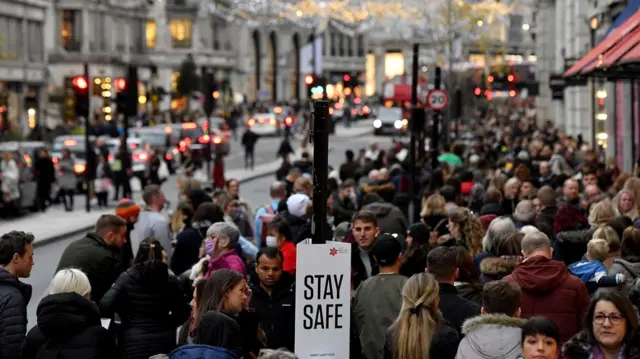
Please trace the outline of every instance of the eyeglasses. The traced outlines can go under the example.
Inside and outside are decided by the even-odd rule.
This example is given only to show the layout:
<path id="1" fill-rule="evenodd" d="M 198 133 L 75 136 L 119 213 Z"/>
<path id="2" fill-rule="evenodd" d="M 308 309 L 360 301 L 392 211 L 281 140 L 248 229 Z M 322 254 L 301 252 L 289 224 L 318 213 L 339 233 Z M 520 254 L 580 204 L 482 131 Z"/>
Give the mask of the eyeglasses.
<path id="1" fill-rule="evenodd" d="M 593 323 L 601 325 L 605 323 L 606 319 L 610 319 L 609 320 L 612 325 L 617 325 L 621 324 L 624 320 L 624 319 L 621 315 L 617 314 L 606 315 L 601 313 L 597 313 L 593 318 Z"/>

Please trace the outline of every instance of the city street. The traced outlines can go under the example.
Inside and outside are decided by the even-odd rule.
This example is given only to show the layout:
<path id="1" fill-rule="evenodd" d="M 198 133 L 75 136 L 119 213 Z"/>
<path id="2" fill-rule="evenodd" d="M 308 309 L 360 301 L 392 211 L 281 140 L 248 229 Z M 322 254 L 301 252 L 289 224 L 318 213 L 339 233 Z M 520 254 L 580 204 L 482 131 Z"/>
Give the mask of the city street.
<path id="1" fill-rule="evenodd" d="M 82 237 L 80 234 L 63 240 L 51 242 L 36 248 L 34 256 L 34 265 L 30 278 L 23 280 L 33 286 L 33 295 L 28 307 L 29 328 L 36 324 L 36 308 L 47 288 L 56 268 L 59 259 L 65 247 L 70 243 Z M 391 137 L 375 137 L 369 133 L 355 138 L 340 137 L 340 133 L 335 137 L 330 138 L 329 146 L 331 150 L 329 154 L 329 164 L 337 168 L 344 160 L 344 152 L 348 149 L 352 149 L 355 153 L 359 148 L 363 148 L 375 141 L 383 148 L 389 148 L 391 144 Z M 276 179 L 272 176 L 265 176 L 241 184 L 240 189 L 241 196 L 250 203 L 254 210 L 269 202 L 268 191 L 269 185 Z M 264 162 L 273 160 L 272 154 L 276 151 L 276 141 L 265 139 L 260 147 L 261 151 L 256 150 L 256 157 L 260 151 Z M 172 176 L 163 186 L 166 198 L 174 204 L 177 198 L 176 183 L 176 176 Z M 242 159 L 235 158 L 234 163 L 238 166 L 243 167 Z M 255 165 L 259 164 L 258 156 Z"/>

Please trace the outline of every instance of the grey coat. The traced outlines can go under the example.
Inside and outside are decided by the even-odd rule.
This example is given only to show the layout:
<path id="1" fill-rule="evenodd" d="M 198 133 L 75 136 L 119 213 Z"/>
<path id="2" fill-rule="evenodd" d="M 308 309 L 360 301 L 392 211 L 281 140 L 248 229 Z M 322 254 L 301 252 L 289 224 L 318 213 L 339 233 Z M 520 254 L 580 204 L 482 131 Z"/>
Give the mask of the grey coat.
<path id="1" fill-rule="evenodd" d="M 611 267 L 609 268 L 608 273 L 610 275 L 615 275 L 621 272 L 625 277 L 625 281 L 621 283 L 617 287 L 624 296 L 628 297 L 632 289 L 632 286 L 636 278 L 640 277 L 640 258 L 634 257 L 635 260 L 623 259 L 615 259 Z"/>
<path id="2" fill-rule="evenodd" d="M 57 181 L 61 189 L 74 189 L 76 185 L 76 176 L 74 170 L 74 162 L 72 158 L 60 158 L 58 164 L 59 171 Z"/>
<path id="3" fill-rule="evenodd" d="M 515 359 L 521 356 L 521 328 L 525 321 L 523 319 L 512 317 L 502 314 L 483 314 L 466 320 L 461 330 L 465 336 L 460 343 L 457 353 L 456 359 Z"/>

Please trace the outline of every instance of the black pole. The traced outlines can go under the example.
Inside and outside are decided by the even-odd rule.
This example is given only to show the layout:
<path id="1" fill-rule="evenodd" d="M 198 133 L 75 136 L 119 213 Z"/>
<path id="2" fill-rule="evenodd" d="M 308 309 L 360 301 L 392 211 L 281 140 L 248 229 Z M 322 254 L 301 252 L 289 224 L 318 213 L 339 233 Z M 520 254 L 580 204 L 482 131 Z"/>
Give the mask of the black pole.
<path id="1" fill-rule="evenodd" d="M 311 122 L 312 133 L 310 137 L 314 146 L 313 175 L 313 208 L 312 241 L 313 244 L 323 244 L 326 242 L 328 233 L 326 220 L 327 212 L 328 174 L 328 145 L 329 135 L 328 131 L 329 113 L 329 102 L 325 100 L 316 100 L 313 104 Z"/>
<path id="2" fill-rule="evenodd" d="M 96 165 L 92 159 L 96 157 L 90 152 L 94 150 L 91 145 L 90 138 L 91 125 L 90 122 L 91 113 L 90 100 L 90 94 L 91 80 L 89 76 L 88 62 L 83 65 L 83 76 L 86 80 L 88 86 L 86 90 L 89 94 L 85 97 L 87 102 L 85 105 L 87 110 L 85 114 L 85 134 L 86 166 L 85 174 L 87 185 L 85 206 L 86 212 L 91 212 L 91 198 L 93 190 L 93 179 L 91 174 L 95 172 L 94 169 Z"/>
<path id="3" fill-rule="evenodd" d="M 432 153 L 432 170 L 438 167 L 439 163 L 438 161 L 439 145 L 439 123 L 441 119 L 441 111 L 434 111 L 432 135 L 430 149 Z M 435 71 L 434 84 L 434 89 L 441 89 L 441 67 L 436 67 Z"/>
<path id="4" fill-rule="evenodd" d="M 412 78 L 411 109 L 411 132 L 410 134 L 409 173 L 410 178 L 409 183 L 409 194 L 411 197 L 408 210 L 410 224 L 413 223 L 414 201 L 414 181 L 417 167 L 416 160 L 416 147 L 419 136 L 421 123 L 419 111 L 424 111 L 418 107 L 418 96 L 417 92 L 418 88 L 418 64 L 419 46 L 418 42 L 413 44 L 412 69 Z"/>

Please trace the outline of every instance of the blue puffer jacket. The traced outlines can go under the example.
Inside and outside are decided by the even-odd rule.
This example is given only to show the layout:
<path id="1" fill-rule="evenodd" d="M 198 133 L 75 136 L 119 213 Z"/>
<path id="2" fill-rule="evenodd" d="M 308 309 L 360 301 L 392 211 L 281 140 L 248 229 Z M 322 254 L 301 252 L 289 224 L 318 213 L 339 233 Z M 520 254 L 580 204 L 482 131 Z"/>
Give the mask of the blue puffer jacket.
<path id="1" fill-rule="evenodd" d="M 27 313 L 26 308 L 32 294 L 32 286 L 21 282 L 6 270 L 0 268 L 0 309 L 0 344 L 0 358 L 7 359 L 19 359 L 21 356 L 21 348 L 25 339 L 27 320 Z"/>
<path id="2" fill-rule="evenodd" d="M 176 349 L 168 355 L 170 359 L 241 359 L 236 354 L 231 351 L 224 348 L 210 346 L 208 345 L 192 344 L 190 345 L 186 345 Z"/>

